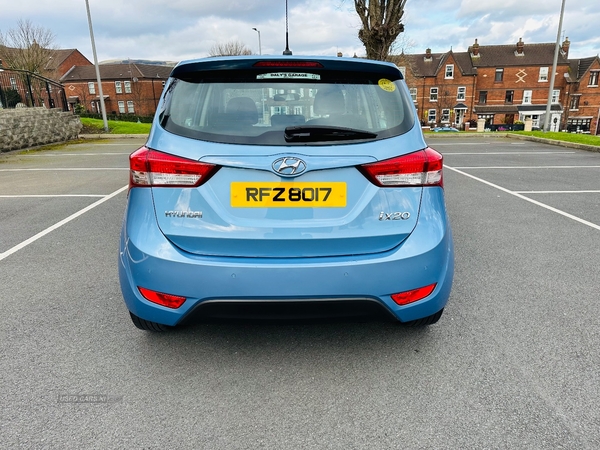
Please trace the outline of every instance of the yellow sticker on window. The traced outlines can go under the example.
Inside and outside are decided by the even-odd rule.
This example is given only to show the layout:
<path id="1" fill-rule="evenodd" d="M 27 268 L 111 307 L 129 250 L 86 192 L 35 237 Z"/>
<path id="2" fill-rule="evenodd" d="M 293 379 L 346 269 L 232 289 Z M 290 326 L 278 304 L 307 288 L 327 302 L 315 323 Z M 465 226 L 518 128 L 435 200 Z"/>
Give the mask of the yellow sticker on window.
<path id="1" fill-rule="evenodd" d="M 387 79 L 380 79 L 378 82 L 379 87 L 384 90 L 388 92 L 393 92 L 395 91 L 396 87 L 393 82 Z"/>

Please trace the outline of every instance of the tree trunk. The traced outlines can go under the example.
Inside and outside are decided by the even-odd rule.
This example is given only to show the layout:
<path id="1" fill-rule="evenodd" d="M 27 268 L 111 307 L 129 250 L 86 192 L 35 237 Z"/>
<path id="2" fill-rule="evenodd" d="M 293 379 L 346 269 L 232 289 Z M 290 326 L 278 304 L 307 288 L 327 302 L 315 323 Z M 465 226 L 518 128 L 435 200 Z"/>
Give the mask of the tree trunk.
<path id="1" fill-rule="evenodd" d="M 361 20 L 362 26 L 358 34 L 359 39 L 363 42 L 366 50 L 367 58 L 377 60 L 387 60 L 392 45 L 396 39 L 404 30 L 404 26 L 401 22 L 404 12 L 404 8 L 407 0 L 354 0 L 356 10 Z"/>

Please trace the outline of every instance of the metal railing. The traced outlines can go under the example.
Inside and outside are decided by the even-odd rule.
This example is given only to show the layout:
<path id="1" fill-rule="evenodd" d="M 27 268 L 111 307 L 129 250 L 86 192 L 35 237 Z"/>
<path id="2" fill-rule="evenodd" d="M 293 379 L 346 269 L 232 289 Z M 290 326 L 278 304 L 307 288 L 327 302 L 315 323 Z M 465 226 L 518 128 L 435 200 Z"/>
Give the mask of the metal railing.
<path id="1" fill-rule="evenodd" d="M 0 69 L 0 108 L 36 107 L 57 108 L 67 112 L 69 109 L 63 85 L 57 82 L 39 75 L 24 70 L 14 69 Z"/>

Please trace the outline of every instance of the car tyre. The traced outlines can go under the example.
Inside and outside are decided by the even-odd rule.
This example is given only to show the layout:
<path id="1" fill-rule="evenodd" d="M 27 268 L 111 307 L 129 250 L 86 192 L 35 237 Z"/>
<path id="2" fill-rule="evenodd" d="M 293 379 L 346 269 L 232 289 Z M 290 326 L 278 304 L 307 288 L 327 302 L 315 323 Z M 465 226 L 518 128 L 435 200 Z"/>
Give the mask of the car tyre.
<path id="1" fill-rule="evenodd" d="M 133 324 L 139 329 L 147 331 L 160 332 L 168 331 L 172 327 L 143 319 L 130 312 L 130 314 Z"/>
<path id="2" fill-rule="evenodd" d="M 435 314 L 419 319 L 402 323 L 402 325 L 410 327 L 418 327 L 432 325 L 436 323 L 441 317 L 443 313 L 444 309 L 443 308 Z"/>

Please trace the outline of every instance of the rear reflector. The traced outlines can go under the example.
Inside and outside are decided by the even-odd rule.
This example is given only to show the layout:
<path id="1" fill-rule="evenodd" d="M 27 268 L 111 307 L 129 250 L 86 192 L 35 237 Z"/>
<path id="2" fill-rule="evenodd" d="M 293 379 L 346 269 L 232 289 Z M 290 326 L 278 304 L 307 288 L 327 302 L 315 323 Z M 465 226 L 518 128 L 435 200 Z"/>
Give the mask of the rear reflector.
<path id="1" fill-rule="evenodd" d="M 443 187 L 443 158 L 441 154 L 429 147 L 422 150 L 391 159 L 364 165 L 358 167 L 365 176 L 373 183 L 381 187 L 424 186 L 438 186 Z"/>
<path id="2" fill-rule="evenodd" d="M 183 187 L 197 187 L 209 179 L 217 170 L 218 166 L 204 163 L 156 151 L 146 147 L 142 147 L 130 155 L 130 187 L 149 187 L 154 186 Z"/>
<path id="3" fill-rule="evenodd" d="M 391 296 L 395 303 L 402 306 L 415 302 L 424 298 L 428 296 L 432 293 L 435 288 L 437 283 L 435 283 L 430 285 L 408 291 L 403 292 L 391 295 Z"/>
<path id="4" fill-rule="evenodd" d="M 184 297 L 162 293 L 154 291 L 144 288 L 138 286 L 138 289 L 144 298 L 152 302 L 166 307 L 175 309 L 178 308 L 185 302 L 186 298 Z"/>

